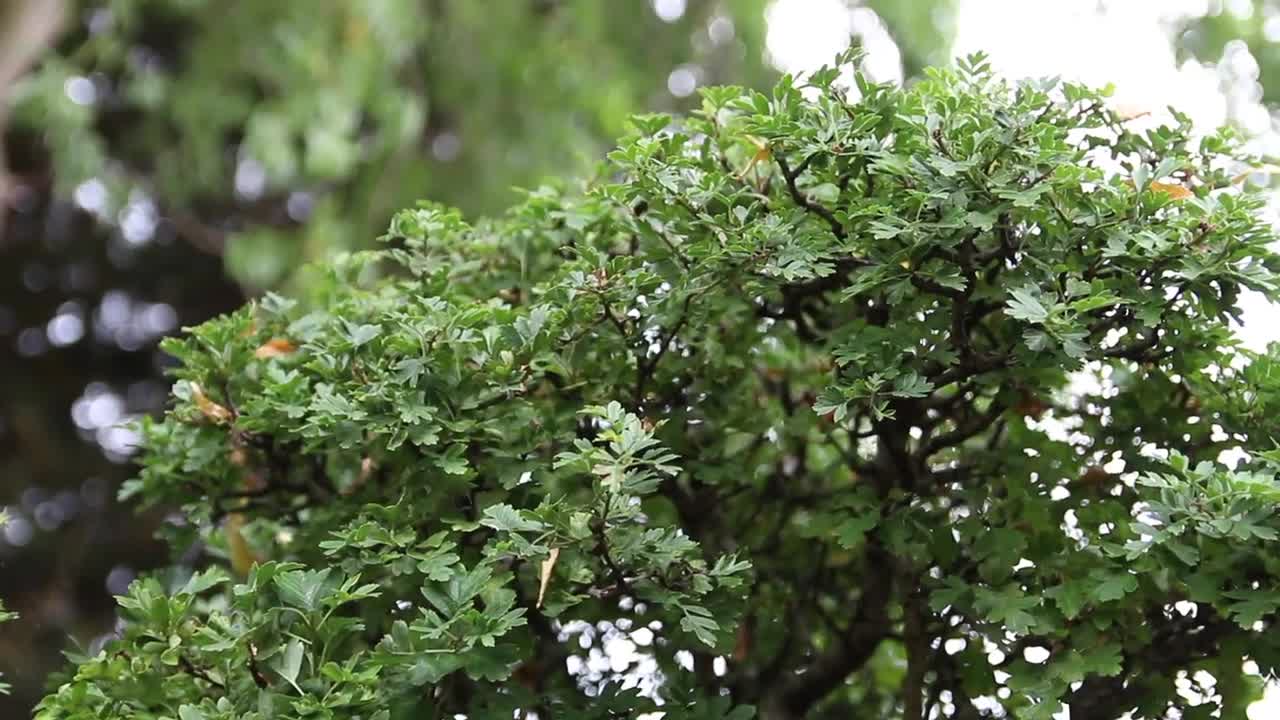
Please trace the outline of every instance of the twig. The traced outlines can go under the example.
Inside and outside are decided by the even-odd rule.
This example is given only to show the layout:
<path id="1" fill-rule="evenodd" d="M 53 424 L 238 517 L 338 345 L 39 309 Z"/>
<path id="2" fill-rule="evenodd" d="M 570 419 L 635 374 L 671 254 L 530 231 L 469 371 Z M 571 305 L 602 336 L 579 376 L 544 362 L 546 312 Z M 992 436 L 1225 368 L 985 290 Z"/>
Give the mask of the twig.
<path id="1" fill-rule="evenodd" d="M 797 187 L 796 182 L 799 172 L 793 172 L 784 157 L 780 154 L 774 154 L 775 159 L 780 169 L 791 197 L 795 203 L 809 212 L 822 218 L 830 227 L 836 237 L 842 240 L 847 239 L 847 231 L 830 210 L 808 199 Z M 814 156 L 810 155 L 799 167 L 806 168 Z"/>

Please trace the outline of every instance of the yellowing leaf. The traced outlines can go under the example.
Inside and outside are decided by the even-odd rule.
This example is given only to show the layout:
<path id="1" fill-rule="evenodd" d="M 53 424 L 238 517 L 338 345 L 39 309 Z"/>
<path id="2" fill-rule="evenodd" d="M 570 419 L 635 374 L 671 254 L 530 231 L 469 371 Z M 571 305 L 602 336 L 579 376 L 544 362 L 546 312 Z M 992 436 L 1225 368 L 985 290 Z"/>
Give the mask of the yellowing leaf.
<path id="1" fill-rule="evenodd" d="M 542 606 L 545 593 L 548 587 L 551 576 L 560 553 L 560 548 L 551 548 L 548 558 L 542 561 L 540 569 L 540 583 L 536 606 L 540 608 Z"/>
<path id="2" fill-rule="evenodd" d="M 1193 192 L 1184 186 L 1177 184 L 1152 181 L 1149 186 L 1151 191 L 1165 194 L 1175 200 L 1183 200 L 1194 196 Z"/>
<path id="3" fill-rule="evenodd" d="M 362 16 L 352 14 L 345 23 L 344 32 L 346 43 L 349 47 L 358 48 L 366 44 L 368 36 L 368 24 Z"/>
<path id="4" fill-rule="evenodd" d="M 287 339 L 283 338 L 272 338 L 255 350 L 254 354 L 256 358 L 261 359 L 273 358 L 289 354 L 297 350 L 296 345 Z"/>
<path id="5" fill-rule="evenodd" d="M 214 402 L 208 398 L 198 384 L 194 382 L 190 384 L 192 397 L 201 413 L 211 421 L 221 424 L 229 423 L 233 418 L 231 411 L 225 407 Z"/>
<path id="6" fill-rule="evenodd" d="M 228 545 L 229 557 L 232 568 L 239 576 L 245 577 L 254 564 L 261 561 L 252 551 L 243 536 L 242 529 L 245 523 L 244 515 L 237 513 L 232 513 L 228 517 L 224 528 Z"/>
<path id="7" fill-rule="evenodd" d="M 771 157 L 771 152 L 767 144 L 763 141 L 756 138 L 749 138 L 751 142 L 757 146 L 757 151 L 753 156 L 745 168 L 736 175 L 737 179 L 743 179 L 758 163 L 763 161 L 767 162 Z"/>

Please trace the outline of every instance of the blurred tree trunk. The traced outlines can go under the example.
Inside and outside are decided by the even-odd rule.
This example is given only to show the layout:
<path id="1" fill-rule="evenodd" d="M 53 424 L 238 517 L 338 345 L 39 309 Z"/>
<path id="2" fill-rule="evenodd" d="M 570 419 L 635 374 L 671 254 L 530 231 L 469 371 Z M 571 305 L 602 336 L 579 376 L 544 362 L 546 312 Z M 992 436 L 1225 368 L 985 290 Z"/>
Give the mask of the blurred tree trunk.
<path id="1" fill-rule="evenodd" d="M 67 11 L 66 0 L 4 0 L 0 5 L 0 138 L 4 133 L 11 88 L 13 84 L 42 52 L 57 36 L 64 23 Z M 10 187 L 7 165 L 0 144 L 0 206 L 7 203 Z M 0 239 L 3 239 L 3 228 L 0 224 Z"/>

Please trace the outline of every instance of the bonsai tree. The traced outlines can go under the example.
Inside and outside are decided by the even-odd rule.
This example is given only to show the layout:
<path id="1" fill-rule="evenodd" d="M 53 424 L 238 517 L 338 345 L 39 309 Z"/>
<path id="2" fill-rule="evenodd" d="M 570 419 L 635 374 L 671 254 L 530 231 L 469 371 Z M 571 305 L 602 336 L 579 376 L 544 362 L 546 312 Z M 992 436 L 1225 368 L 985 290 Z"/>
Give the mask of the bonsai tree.
<path id="1" fill-rule="evenodd" d="M 979 55 L 903 89 L 868 83 L 843 60 L 800 83 L 784 77 L 771 94 L 714 87 L 693 117 L 642 116 L 585 192 L 535 191 L 503 218 L 469 225 L 454 211 L 426 204 L 397 214 L 382 249 L 337 258 L 304 303 L 274 295 L 167 342 L 180 367 L 168 416 L 143 425 L 143 468 L 124 494 L 181 510 L 167 527 L 175 571 L 138 580 L 122 598 L 120 637 L 84 657 L 37 711 L 39 720 L 350 718 L 751 718 L 1051 718 L 1068 706 L 1072 718 L 1241 717 L 1280 663 L 1277 533 L 1279 352 L 1249 353 L 1230 330 L 1245 288 L 1275 296 L 1277 259 L 1230 131 L 1195 137 L 1187 120 L 1139 134 L 1106 106 L 1105 93 L 1052 81 L 1012 84 L 993 77 Z"/>

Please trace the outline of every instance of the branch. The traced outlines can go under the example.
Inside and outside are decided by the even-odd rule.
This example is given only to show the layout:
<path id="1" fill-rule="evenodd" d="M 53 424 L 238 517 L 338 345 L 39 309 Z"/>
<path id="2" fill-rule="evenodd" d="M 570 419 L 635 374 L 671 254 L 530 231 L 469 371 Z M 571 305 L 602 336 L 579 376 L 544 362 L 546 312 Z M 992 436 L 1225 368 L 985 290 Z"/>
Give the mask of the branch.
<path id="1" fill-rule="evenodd" d="M 889 631 L 888 609 L 893 583 L 892 577 L 893 559 L 875 535 L 868 535 L 865 568 L 861 584 L 862 594 L 848 629 L 835 646 L 818 657 L 801 673 L 792 677 L 777 695 L 778 706 L 774 709 L 784 717 L 803 717 L 810 707 L 844 683 L 847 676 L 861 667 L 868 661 Z"/>
<path id="2" fill-rule="evenodd" d="M 912 577 L 908 586 L 903 589 L 909 594 L 904 601 L 903 639 L 907 657 L 907 670 L 902 684 L 903 720 L 924 720 L 924 690 L 925 676 L 930 664 L 930 640 L 925 627 L 927 613 L 924 600 L 917 591 L 921 584 Z"/>
<path id="3" fill-rule="evenodd" d="M 690 310 L 695 294 L 691 291 L 684 298 L 679 318 L 667 332 L 659 337 L 660 346 L 651 358 L 637 358 L 637 375 L 634 396 L 634 403 L 638 411 L 643 403 L 646 387 L 657 366 L 668 350 L 675 337 L 683 328 L 689 320 Z"/>
<path id="4" fill-rule="evenodd" d="M 978 415 L 971 416 L 966 420 L 957 424 L 956 428 L 951 431 L 930 439 L 919 452 L 919 458 L 921 462 L 927 461 L 931 455 L 941 450 L 960 444 L 977 435 L 992 425 L 1007 408 L 1007 404 L 1000 401 L 993 400 L 987 411 Z"/>
<path id="5" fill-rule="evenodd" d="M 934 281 L 916 274 L 912 273 L 909 278 L 910 282 L 914 287 L 930 294 L 947 297 L 956 300 L 967 299 L 965 293 L 961 291 L 946 287 Z"/>
<path id="6" fill-rule="evenodd" d="M 225 692 L 227 688 L 222 682 L 214 679 L 204 670 L 196 666 L 184 655 L 178 655 L 179 664 L 183 671 L 192 676 L 199 679 L 216 688 Z"/>
<path id="7" fill-rule="evenodd" d="M 624 594 L 631 594 L 630 584 L 621 567 L 616 563 L 611 554 L 607 539 L 606 532 L 609 514 L 611 509 L 612 495 L 606 495 L 599 524 L 595 527 L 594 534 L 598 542 L 592 552 L 600 557 L 609 571 L 612 579 Z"/>
<path id="8" fill-rule="evenodd" d="M 1119 345 L 1103 352 L 1104 357 L 1138 361 L 1157 359 L 1149 354 L 1160 344 L 1159 330 L 1152 330 L 1146 339 L 1130 343 L 1126 345 Z"/>
<path id="9" fill-rule="evenodd" d="M 1109 677 L 1095 675 L 1087 677 L 1078 688 L 1062 700 L 1070 706 L 1072 717 L 1093 718 L 1118 717 L 1137 706 L 1147 689 L 1139 679 L 1143 676 L 1167 677 L 1190 662 L 1215 655 L 1222 640 L 1237 631 L 1232 623 L 1216 618 L 1189 628 L 1177 622 L 1167 624 L 1147 647 L 1153 653 L 1149 656 L 1125 655 L 1125 672 Z M 1138 660 L 1144 661 L 1141 667 L 1136 666 Z"/>
<path id="10" fill-rule="evenodd" d="M 965 379 L 1004 367 L 1010 360 L 1010 356 L 1005 354 L 995 354 L 977 358 L 969 362 L 963 362 L 941 373 L 935 377 L 929 378 L 936 387 L 943 387 L 958 380 Z"/>
<path id="11" fill-rule="evenodd" d="M 808 167 L 814 156 L 812 155 L 805 159 L 796 171 L 792 171 L 784 157 L 780 154 L 775 153 L 774 157 L 784 178 L 789 194 L 795 203 L 807 211 L 823 219 L 829 226 L 836 237 L 842 240 L 847 239 L 847 232 L 843 226 L 830 210 L 808 199 L 799 189 L 796 184 L 797 176 Z"/>

